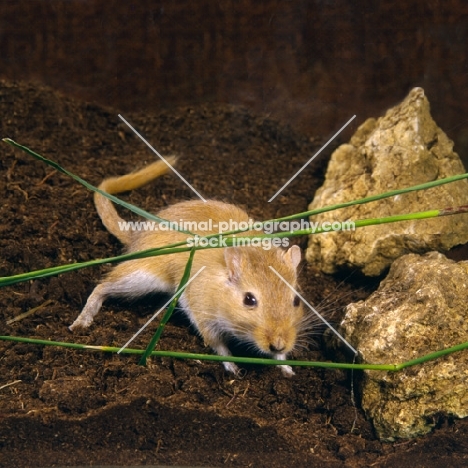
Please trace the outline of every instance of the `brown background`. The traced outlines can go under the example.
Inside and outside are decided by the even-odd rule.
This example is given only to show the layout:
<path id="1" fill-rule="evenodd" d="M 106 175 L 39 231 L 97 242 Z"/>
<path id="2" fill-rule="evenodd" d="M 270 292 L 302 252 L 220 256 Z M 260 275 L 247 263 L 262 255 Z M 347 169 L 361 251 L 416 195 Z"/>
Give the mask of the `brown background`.
<path id="1" fill-rule="evenodd" d="M 385 109 L 402 99 L 413 86 L 422 86 L 428 95 L 436 122 L 456 141 L 456 150 L 462 155 L 468 153 L 468 66 L 467 62 L 468 24 L 468 3 L 463 0 L 364 1 L 328 0 L 262 1 L 250 0 L 142 1 L 99 0 L 4 1 L 0 5 L 0 77 L 40 82 L 79 98 L 112 106 L 120 111 L 136 110 L 153 112 L 163 107 L 204 102 L 217 102 L 241 104 L 290 124 L 298 130 L 314 135 L 331 136 L 355 113 L 357 125 L 367 117 L 380 115 Z M 350 136 L 351 128 L 342 137 Z"/>

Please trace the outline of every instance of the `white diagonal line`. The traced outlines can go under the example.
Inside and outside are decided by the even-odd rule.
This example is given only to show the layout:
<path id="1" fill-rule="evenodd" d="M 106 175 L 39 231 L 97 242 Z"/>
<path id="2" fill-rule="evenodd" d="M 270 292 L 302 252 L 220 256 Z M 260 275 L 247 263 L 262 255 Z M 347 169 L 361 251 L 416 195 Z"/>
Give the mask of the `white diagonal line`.
<path id="1" fill-rule="evenodd" d="M 140 134 L 121 114 L 118 114 L 118 117 L 138 136 L 157 156 L 168 165 L 168 167 L 188 186 L 204 203 L 206 200 L 177 170 L 172 167 L 160 153 Z"/>
<path id="2" fill-rule="evenodd" d="M 326 144 L 321 147 L 298 171 L 267 201 L 270 202 L 276 198 L 283 189 L 291 183 L 314 159 L 317 156 L 329 145 L 334 138 L 346 128 L 351 122 L 351 121 L 355 119 L 356 115 L 349 119 L 347 123 L 342 126 L 340 130 L 339 130 L 328 140 Z"/>
<path id="3" fill-rule="evenodd" d="M 204 265 L 194 276 L 190 278 L 190 280 L 180 289 L 163 305 L 161 309 L 156 312 L 144 325 L 144 326 L 139 329 L 132 337 L 129 341 L 122 346 L 116 354 L 120 354 L 138 335 L 157 317 L 171 302 L 175 297 L 189 285 L 192 281 L 205 267 Z"/>
<path id="4" fill-rule="evenodd" d="M 320 320 L 322 320 L 325 325 L 331 329 L 331 331 L 335 333 L 353 352 L 356 356 L 358 354 L 357 350 L 337 331 L 333 327 L 313 306 L 309 304 L 305 298 L 294 288 L 290 284 L 271 266 L 268 267 L 290 288 L 309 308 L 317 315 Z"/>

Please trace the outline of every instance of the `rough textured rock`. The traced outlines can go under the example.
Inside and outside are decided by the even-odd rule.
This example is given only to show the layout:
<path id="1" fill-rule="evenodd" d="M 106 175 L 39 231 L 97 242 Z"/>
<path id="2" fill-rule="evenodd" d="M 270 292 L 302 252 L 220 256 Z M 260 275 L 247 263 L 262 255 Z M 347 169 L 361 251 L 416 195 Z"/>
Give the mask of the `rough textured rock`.
<path id="1" fill-rule="evenodd" d="M 430 252 L 422 256 L 411 254 L 402 257 L 394 262 L 387 277 L 376 292 L 368 299 L 348 306 L 341 327 L 342 334 L 359 352 L 363 362 L 377 364 L 398 364 L 468 341 L 468 261 L 457 263 L 436 252 Z M 398 372 L 364 371 L 362 386 L 362 406 L 372 420 L 377 433 L 381 439 L 390 441 L 399 438 L 408 438 L 428 433 L 436 423 L 438 414 L 444 413 L 458 417 L 466 417 L 468 413 L 468 349 L 438 359 L 414 366 Z"/>
<path id="2" fill-rule="evenodd" d="M 341 145 L 332 155 L 328 168 L 324 185 L 317 191 L 309 209 L 340 203 L 443 178 L 466 172 L 459 157 L 453 150 L 453 143 L 432 119 L 428 101 L 422 88 L 414 88 L 403 102 L 378 119 L 369 119 L 361 125 L 348 144 Z M 420 220 L 360 228 L 355 231 L 337 232 L 310 236 L 306 257 L 325 272 L 332 273 L 343 267 L 361 269 L 364 274 L 371 276 L 380 274 L 397 258 L 409 252 L 422 253 L 432 250 L 444 251 L 454 246 L 468 242 L 468 214 L 425 220 Z M 428 190 L 403 195 L 320 215 L 313 218 L 314 222 L 353 220 L 386 216 L 468 204 L 468 182 L 464 180 Z"/>

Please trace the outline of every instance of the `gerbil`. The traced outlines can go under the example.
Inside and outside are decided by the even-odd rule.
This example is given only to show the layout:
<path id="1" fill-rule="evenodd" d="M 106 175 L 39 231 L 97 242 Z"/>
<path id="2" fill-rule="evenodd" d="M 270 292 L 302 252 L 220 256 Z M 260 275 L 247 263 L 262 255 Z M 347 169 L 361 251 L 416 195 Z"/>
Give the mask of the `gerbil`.
<path id="1" fill-rule="evenodd" d="M 268 267 L 272 266 L 294 289 L 298 283 L 296 271 L 301 259 L 300 247 L 293 246 L 286 250 L 271 246 L 268 250 L 261 247 L 244 246 L 200 250 L 195 253 L 191 272 L 192 276 L 204 266 L 203 270 L 186 288 L 180 299 L 180 304 L 206 343 L 220 355 L 227 356 L 231 355 L 226 343 L 228 337 L 232 336 L 262 354 L 282 360 L 292 351 L 303 328 L 305 318 L 302 303 L 292 290 Z M 181 279 L 189 253 L 173 254 L 127 261 L 117 265 L 93 291 L 81 313 L 71 326 L 71 330 L 88 327 L 108 296 L 135 298 L 157 291 L 175 293 Z M 133 252 L 161 246 L 180 241 L 187 241 L 188 235 L 174 230 L 122 230 L 120 223 L 126 223 L 118 214 L 111 200 L 95 192 L 94 198 L 97 211 L 105 227 L 124 244 L 129 252 Z M 215 228 L 221 221 L 248 222 L 250 217 L 241 209 L 234 205 L 212 200 L 207 202 L 194 200 L 178 203 L 159 212 L 158 217 L 178 223 L 182 220 L 199 223 L 211 219 L 214 227 L 212 231 L 190 230 L 201 236 L 220 232 Z M 137 172 L 104 180 L 98 188 L 112 194 L 124 192 L 141 187 L 169 170 L 164 162 L 158 161 Z M 224 366 L 228 371 L 238 373 L 237 365 L 225 361 Z M 295 374 L 289 366 L 282 365 L 283 374 L 289 376 Z M 167 159 L 170 164 L 175 163 L 176 158 L 172 157 Z"/>

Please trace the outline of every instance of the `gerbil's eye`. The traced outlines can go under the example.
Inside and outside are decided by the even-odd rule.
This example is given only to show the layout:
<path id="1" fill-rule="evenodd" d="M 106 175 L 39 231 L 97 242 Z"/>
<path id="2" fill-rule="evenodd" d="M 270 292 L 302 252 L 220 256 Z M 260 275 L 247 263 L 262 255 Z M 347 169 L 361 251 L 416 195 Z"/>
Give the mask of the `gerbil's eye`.
<path id="1" fill-rule="evenodd" d="M 300 304 L 300 300 L 299 296 L 296 295 L 294 298 L 293 302 L 293 306 L 296 307 L 298 307 Z"/>
<path id="2" fill-rule="evenodd" d="M 246 293 L 245 293 L 243 302 L 244 304 L 245 305 L 249 307 L 256 307 L 257 305 L 257 300 L 255 296 L 252 293 L 248 292 Z"/>

